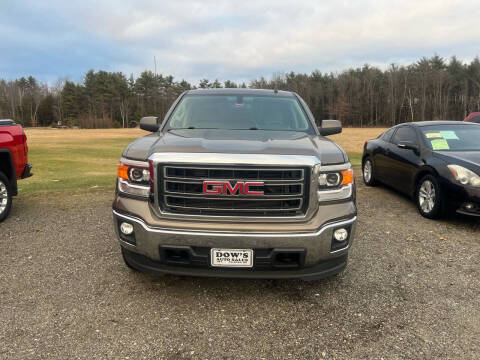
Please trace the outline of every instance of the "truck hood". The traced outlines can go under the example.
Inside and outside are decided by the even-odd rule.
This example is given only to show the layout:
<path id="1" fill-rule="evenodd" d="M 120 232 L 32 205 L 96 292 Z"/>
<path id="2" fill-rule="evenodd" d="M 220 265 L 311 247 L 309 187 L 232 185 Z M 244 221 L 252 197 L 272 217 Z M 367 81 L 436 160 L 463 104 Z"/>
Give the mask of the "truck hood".
<path id="1" fill-rule="evenodd" d="M 342 149 L 331 140 L 320 136 L 306 134 L 302 132 L 284 131 L 250 130 L 189 129 L 188 129 L 179 129 L 156 135 L 151 135 L 138 139 L 125 150 L 124 156 L 133 159 L 144 160 L 154 153 L 176 152 L 195 153 L 229 153 L 291 155 L 301 155 L 316 156 L 324 164 L 340 164 L 346 162 L 348 158 Z"/>

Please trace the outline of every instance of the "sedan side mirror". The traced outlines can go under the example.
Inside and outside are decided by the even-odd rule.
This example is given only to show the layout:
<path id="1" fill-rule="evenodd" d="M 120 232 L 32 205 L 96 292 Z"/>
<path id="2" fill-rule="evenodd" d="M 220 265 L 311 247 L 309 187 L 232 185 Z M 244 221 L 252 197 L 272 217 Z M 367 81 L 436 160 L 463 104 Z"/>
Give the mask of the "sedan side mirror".
<path id="1" fill-rule="evenodd" d="M 416 153 L 420 152 L 419 151 L 419 146 L 416 144 L 410 141 L 400 141 L 397 145 L 397 147 L 405 149 L 413 150 Z"/>
<path id="2" fill-rule="evenodd" d="M 147 116 L 149 117 L 145 117 L 141 118 L 140 123 L 140 129 L 152 132 L 155 132 L 159 130 L 160 125 L 158 119 L 158 117 L 152 116 Z"/>
<path id="3" fill-rule="evenodd" d="M 342 132 L 342 125 L 340 121 L 338 120 L 322 120 L 321 125 L 319 129 L 320 133 L 322 136 L 326 136 L 336 134 L 338 134 Z"/>

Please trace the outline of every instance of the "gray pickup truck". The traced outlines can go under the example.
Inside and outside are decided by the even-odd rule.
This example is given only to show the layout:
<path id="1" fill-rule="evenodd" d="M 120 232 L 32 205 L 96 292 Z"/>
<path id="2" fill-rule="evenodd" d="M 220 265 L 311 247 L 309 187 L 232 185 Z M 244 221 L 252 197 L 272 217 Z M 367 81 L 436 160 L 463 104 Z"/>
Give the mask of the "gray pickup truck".
<path id="1" fill-rule="evenodd" d="M 116 195 L 113 205 L 114 226 L 126 265 L 134 269 L 159 274 L 271 279 L 292 278 L 313 280 L 339 273 L 346 267 L 349 249 L 354 237 L 357 213 L 353 172 L 347 155 L 339 146 L 324 136 L 341 132 L 341 123 L 335 120 L 324 120 L 317 129 L 313 115 L 304 101 L 296 93 L 271 90 L 231 89 L 188 90 L 175 101 L 162 122 L 156 117 L 141 118 L 140 127 L 153 133 L 136 140 L 125 149 L 119 164 Z"/>

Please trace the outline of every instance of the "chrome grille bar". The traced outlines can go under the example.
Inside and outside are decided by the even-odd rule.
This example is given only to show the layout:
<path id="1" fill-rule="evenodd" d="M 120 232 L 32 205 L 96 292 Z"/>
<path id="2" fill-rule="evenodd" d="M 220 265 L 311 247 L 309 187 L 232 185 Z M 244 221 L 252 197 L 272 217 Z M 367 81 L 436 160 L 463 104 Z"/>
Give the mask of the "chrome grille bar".
<path id="1" fill-rule="evenodd" d="M 229 211 L 263 211 L 261 212 L 270 211 L 288 211 L 297 210 L 301 209 L 303 203 L 303 199 L 294 199 L 294 203 L 298 204 L 291 207 L 278 207 L 274 208 L 268 207 L 260 207 L 256 206 L 255 202 L 262 201 L 268 201 L 272 202 L 277 200 L 265 199 L 249 199 L 241 198 L 231 199 L 227 198 L 211 199 L 207 199 L 203 197 L 189 197 L 188 199 L 182 198 L 178 198 L 187 201 L 191 199 L 204 200 L 209 200 L 204 203 L 208 204 L 208 201 L 221 202 L 226 202 L 230 201 L 232 203 L 236 201 L 241 201 L 254 203 L 255 207 L 250 208 L 242 207 L 224 207 L 206 206 L 204 207 L 200 206 L 196 206 L 176 205 L 169 203 L 169 199 L 175 198 L 171 196 L 166 196 L 166 202 L 169 207 L 182 208 L 187 209 L 206 210 Z M 285 202 L 282 199 L 281 202 Z"/>
<path id="2" fill-rule="evenodd" d="M 188 167 L 180 166 L 182 167 L 164 166 L 164 178 L 182 180 L 234 180 L 239 181 L 244 180 L 267 181 L 275 181 L 294 182 L 303 181 L 305 172 L 302 168 L 285 169 L 253 168 L 246 168 L 248 167 L 240 168 L 236 167 L 232 168 L 223 167 L 219 168 L 209 167 Z M 186 169 L 203 174 L 196 176 L 172 176 L 169 172 L 171 173 L 173 169 Z M 263 173 L 269 173 L 274 174 L 274 172 L 279 172 L 283 175 L 279 178 L 263 178 L 259 175 Z M 232 176 L 211 176 L 216 171 L 230 172 Z M 293 174 L 289 177 L 285 177 L 287 173 Z"/>
<path id="3" fill-rule="evenodd" d="M 295 182 L 289 183 L 281 182 L 283 183 L 274 183 L 270 181 L 262 181 L 264 184 L 264 193 L 263 197 L 269 198 L 270 197 L 280 197 L 285 198 L 300 197 L 304 195 L 304 183 Z M 164 186 L 163 190 L 165 194 L 188 195 L 201 195 L 206 198 L 213 197 L 218 198 L 218 195 L 214 195 L 202 194 L 202 189 L 203 181 L 189 181 L 185 180 L 177 181 L 175 178 L 173 182 L 169 179 L 164 181 Z M 183 188 L 184 191 L 172 190 L 169 185 L 173 185 L 173 187 Z M 233 195 L 228 197 L 232 198 L 240 199 L 245 196 Z M 229 180 L 217 179 L 215 181 L 227 181 Z M 189 187 L 192 191 L 185 191 Z M 271 190 L 277 188 L 277 192 Z M 286 192 L 285 189 L 289 189 Z M 251 199 L 251 196 L 247 197 Z"/>

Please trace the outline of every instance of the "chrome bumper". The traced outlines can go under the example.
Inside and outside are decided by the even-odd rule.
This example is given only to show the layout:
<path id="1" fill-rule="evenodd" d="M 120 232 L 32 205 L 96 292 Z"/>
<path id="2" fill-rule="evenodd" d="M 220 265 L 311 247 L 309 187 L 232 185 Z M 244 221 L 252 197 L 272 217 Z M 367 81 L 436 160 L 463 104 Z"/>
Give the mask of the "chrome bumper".
<path id="1" fill-rule="evenodd" d="M 224 248 L 249 248 L 253 249 L 264 248 L 299 248 L 306 250 L 305 265 L 309 266 L 319 262 L 346 255 L 353 241 L 356 227 L 356 216 L 346 220 L 327 223 L 313 232 L 241 232 L 217 231 L 211 230 L 205 231 L 163 228 L 150 226 L 139 218 L 113 210 L 113 215 L 116 233 L 121 245 L 129 251 L 144 255 L 155 261 L 160 261 L 160 247 L 164 245 L 175 246 L 194 246 Z M 333 232 L 335 228 L 350 226 L 350 234 L 348 244 L 344 247 L 335 251 L 331 251 Z M 131 223 L 134 227 L 135 245 L 121 239 L 119 232 L 119 224 L 124 221 Z"/>

